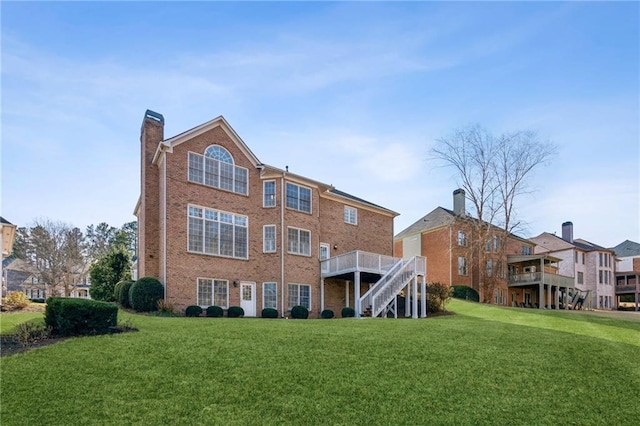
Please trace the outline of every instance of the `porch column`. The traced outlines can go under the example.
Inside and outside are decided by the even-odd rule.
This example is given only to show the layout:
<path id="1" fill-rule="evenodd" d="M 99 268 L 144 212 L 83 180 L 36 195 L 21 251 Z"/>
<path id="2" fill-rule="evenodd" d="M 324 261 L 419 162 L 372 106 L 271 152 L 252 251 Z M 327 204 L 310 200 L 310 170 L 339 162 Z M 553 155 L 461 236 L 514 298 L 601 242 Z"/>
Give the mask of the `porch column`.
<path id="1" fill-rule="evenodd" d="M 397 293 L 395 297 L 394 310 L 394 319 L 397 319 L 398 317 L 398 296 Z"/>
<path id="2" fill-rule="evenodd" d="M 345 283 L 345 307 L 349 307 L 350 306 L 349 299 L 349 282 L 348 279 Z"/>
<path id="3" fill-rule="evenodd" d="M 547 303 L 548 308 L 551 309 L 552 295 L 553 286 L 550 283 L 548 286 Z"/>
<path id="4" fill-rule="evenodd" d="M 417 281 L 417 277 L 414 277 L 412 280 L 413 289 L 412 294 L 413 292 L 412 314 L 412 318 L 417 320 L 418 316 L 418 300 Z"/>
<path id="5" fill-rule="evenodd" d="M 538 309 L 543 309 L 544 297 L 544 285 L 541 281 L 539 285 L 538 306 L 539 304 Z"/>
<path id="6" fill-rule="evenodd" d="M 320 289 L 320 310 L 321 312 L 324 311 L 325 307 L 325 302 L 324 285 L 325 281 L 324 278 L 321 278 Z"/>
<path id="7" fill-rule="evenodd" d="M 636 283 L 635 302 L 635 311 L 639 311 L 640 299 L 640 286 L 639 277 L 637 274 L 635 278 Z"/>
<path id="8" fill-rule="evenodd" d="M 558 286 L 556 286 L 556 291 L 554 300 L 555 302 L 555 309 L 559 309 L 560 297 L 560 287 Z"/>
<path id="9" fill-rule="evenodd" d="M 410 304 L 411 288 L 410 283 L 407 283 L 405 294 L 405 317 L 409 317 L 411 308 L 410 309 Z"/>
<path id="10" fill-rule="evenodd" d="M 427 316 L 426 291 L 426 281 L 424 277 L 422 277 L 421 284 L 421 318 L 426 318 Z"/>
<path id="11" fill-rule="evenodd" d="M 355 275 L 354 288 L 354 303 L 355 317 L 358 318 L 361 316 L 360 309 L 360 274 L 357 270 L 354 275 Z"/>

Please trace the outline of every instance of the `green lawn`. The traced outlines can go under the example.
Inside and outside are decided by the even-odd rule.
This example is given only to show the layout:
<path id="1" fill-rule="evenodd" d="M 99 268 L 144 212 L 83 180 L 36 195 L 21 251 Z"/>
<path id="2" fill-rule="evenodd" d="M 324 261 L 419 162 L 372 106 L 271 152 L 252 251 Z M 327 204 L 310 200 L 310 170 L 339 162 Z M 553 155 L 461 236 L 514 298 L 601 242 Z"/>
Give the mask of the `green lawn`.
<path id="1" fill-rule="evenodd" d="M 640 320 L 611 319 L 590 314 L 514 309 L 452 301 L 448 308 L 457 314 L 421 320 L 362 319 L 300 320 L 165 318 L 121 314 L 121 319 L 130 319 L 140 332 L 67 340 L 52 346 L 2 358 L 0 420 L 3 425 L 150 424 L 156 425 L 339 424 L 428 424 L 579 424 L 636 425 L 640 416 Z"/>

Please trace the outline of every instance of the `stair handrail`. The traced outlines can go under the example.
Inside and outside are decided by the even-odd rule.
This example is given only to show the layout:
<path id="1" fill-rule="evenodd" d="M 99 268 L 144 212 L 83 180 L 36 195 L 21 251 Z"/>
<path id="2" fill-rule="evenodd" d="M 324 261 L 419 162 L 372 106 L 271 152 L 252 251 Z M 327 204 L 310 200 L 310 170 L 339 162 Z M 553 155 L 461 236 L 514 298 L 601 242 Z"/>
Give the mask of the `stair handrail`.
<path id="1" fill-rule="evenodd" d="M 417 270 L 416 265 L 417 259 L 414 257 L 403 263 L 402 268 L 386 281 L 382 287 L 371 297 L 371 316 L 375 317 L 381 313 L 384 309 L 397 295 L 400 290 L 407 285 L 408 282 L 416 276 Z"/>
<path id="2" fill-rule="evenodd" d="M 398 259 L 398 261 L 363 295 L 361 296 L 359 301 L 360 305 L 360 312 L 363 312 L 363 308 L 365 308 L 372 305 L 371 300 L 372 295 L 383 287 L 388 280 L 392 278 L 395 273 L 403 267 L 405 263 L 405 259 Z"/>

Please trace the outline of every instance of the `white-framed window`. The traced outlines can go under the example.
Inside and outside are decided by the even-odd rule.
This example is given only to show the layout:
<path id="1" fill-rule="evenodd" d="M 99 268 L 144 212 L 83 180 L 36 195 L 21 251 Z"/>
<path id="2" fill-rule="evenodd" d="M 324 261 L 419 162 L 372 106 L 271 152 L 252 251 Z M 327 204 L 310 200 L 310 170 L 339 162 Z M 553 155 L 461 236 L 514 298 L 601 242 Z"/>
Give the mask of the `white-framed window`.
<path id="1" fill-rule="evenodd" d="M 459 230 L 457 236 L 457 242 L 458 246 L 466 247 L 467 245 L 467 239 L 465 231 Z"/>
<path id="2" fill-rule="evenodd" d="M 197 278 L 197 297 L 198 299 L 197 304 L 202 307 L 215 306 L 219 306 L 225 309 L 228 307 L 228 280 L 224 280 L 205 278 Z"/>
<path id="3" fill-rule="evenodd" d="M 263 207 L 276 207 L 276 182 L 273 180 L 263 181 Z"/>
<path id="4" fill-rule="evenodd" d="M 188 181 L 193 182 L 243 195 L 248 195 L 248 169 L 234 165 L 233 156 L 224 148 L 218 145 L 211 145 L 205 151 L 204 155 L 192 152 L 188 152 Z"/>
<path id="5" fill-rule="evenodd" d="M 276 225 L 263 225 L 263 253 L 276 253 Z"/>
<path id="6" fill-rule="evenodd" d="M 522 248 L 522 255 L 530 255 L 531 253 L 531 247 L 529 246 L 523 245 Z"/>
<path id="7" fill-rule="evenodd" d="M 496 289 L 494 291 L 494 304 L 498 305 L 500 301 L 499 298 L 499 291 L 500 290 Z"/>
<path id="8" fill-rule="evenodd" d="M 344 206 L 344 222 L 349 224 L 356 225 L 357 225 L 357 209 L 349 206 Z"/>
<path id="9" fill-rule="evenodd" d="M 329 259 L 330 255 L 330 245 L 327 243 L 320 243 L 319 250 L 319 258 L 320 260 L 324 260 Z"/>
<path id="10" fill-rule="evenodd" d="M 583 284 L 584 282 L 584 276 L 583 272 L 578 272 L 577 275 L 577 283 L 579 284 Z"/>
<path id="11" fill-rule="evenodd" d="M 288 253 L 309 256 L 311 255 L 311 233 L 310 231 L 298 228 L 288 227 Z"/>
<path id="12" fill-rule="evenodd" d="M 466 276 L 467 274 L 467 261 L 466 257 L 458 257 L 458 274 L 462 276 Z"/>
<path id="13" fill-rule="evenodd" d="M 312 206 L 311 197 L 311 189 L 306 187 L 300 186 L 292 183 L 286 182 L 286 207 L 303 212 L 311 213 Z"/>
<path id="14" fill-rule="evenodd" d="M 248 217 L 245 216 L 202 207 L 189 205 L 188 210 L 188 251 L 198 253 L 242 259 L 248 259 Z"/>
<path id="15" fill-rule="evenodd" d="M 493 260 L 491 259 L 487 259 L 486 262 L 486 274 L 489 278 L 490 277 L 493 275 Z"/>
<path id="16" fill-rule="evenodd" d="M 311 286 L 306 284 L 297 284 L 289 283 L 288 286 L 288 309 L 291 310 L 295 306 L 300 305 L 306 307 L 310 312 L 311 308 Z"/>
<path id="17" fill-rule="evenodd" d="M 270 308 L 277 309 L 277 282 L 264 282 L 263 285 L 263 308 Z"/>

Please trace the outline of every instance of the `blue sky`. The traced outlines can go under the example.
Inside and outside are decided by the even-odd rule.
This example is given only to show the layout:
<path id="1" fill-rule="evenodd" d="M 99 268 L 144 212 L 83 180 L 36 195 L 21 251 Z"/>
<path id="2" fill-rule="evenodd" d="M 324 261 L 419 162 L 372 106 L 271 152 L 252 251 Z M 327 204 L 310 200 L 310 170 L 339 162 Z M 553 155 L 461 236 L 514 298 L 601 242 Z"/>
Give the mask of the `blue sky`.
<path id="1" fill-rule="evenodd" d="M 640 68 L 639 2 L 486 2 L 382 2 L 190 3 L 148 2 L 60 3 L 2 2 L 2 118 L 2 216 L 22 227 L 39 218 L 60 220 L 81 228 L 104 221 L 116 227 L 135 219 L 132 212 L 139 195 L 139 130 L 146 108 L 164 114 L 166 138 L 223 114 L 262 162 L 313 178 L 401 213 L 394 223 L 397 233 L 437 206 L 452 208 L 452 192 L 457 186 L 455 175 L 427 158 L 435 140 L 462 126 L 478 123 L 495 133 L 528 128 L 558 145 L 558 155 L 531 178 L 534 193 L 518 200 L 518 218 L 527 224 L 521 234 L 527 238 L 546 231 L 561 234 L 561 222 L 573 221 L 575 236 L 608 247 L 626 240 L 640 241 Z"/>

